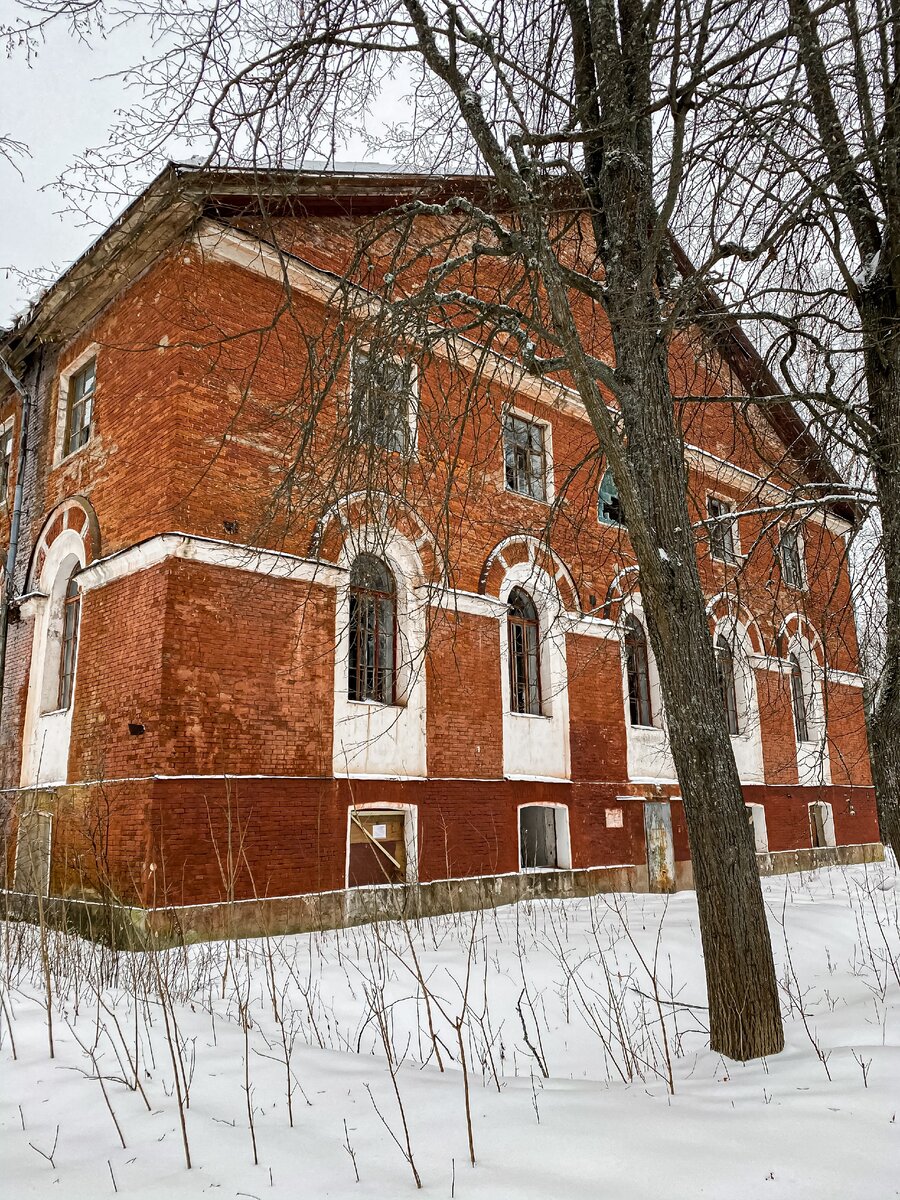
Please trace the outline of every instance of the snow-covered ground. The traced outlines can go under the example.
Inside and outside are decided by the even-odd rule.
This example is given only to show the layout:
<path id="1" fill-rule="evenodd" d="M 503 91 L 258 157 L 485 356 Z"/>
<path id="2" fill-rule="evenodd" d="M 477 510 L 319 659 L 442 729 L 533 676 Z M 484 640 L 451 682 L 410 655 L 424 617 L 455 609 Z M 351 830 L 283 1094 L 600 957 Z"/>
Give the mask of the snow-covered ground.
<path id="1" fill-rule="evenodd" d="M 785 1013 L 787 1049 L 774 1059 L 739 1066 L 705 1049 L 704 989 L 694 896 L 621 896 L 512 906 L 493 912 L 242 943 L 201 945 L 164 955 L 112 955 L 76 938 L 48 935 L 53 1051 L 50 1057 L 46 983 L 39 932 L 27 926 L 6 926 L 0 1020 L 0 1164 L 4 1197 L 139 1197 L 397 1197 L 416 1194 L 416 1172 L 426 1196 L 479 1200 L 579 1200 L 826 1198 L 879 1200 L 900 1195 L 900 880 L 894 870 L 876 866 L 764 882 Z"/>

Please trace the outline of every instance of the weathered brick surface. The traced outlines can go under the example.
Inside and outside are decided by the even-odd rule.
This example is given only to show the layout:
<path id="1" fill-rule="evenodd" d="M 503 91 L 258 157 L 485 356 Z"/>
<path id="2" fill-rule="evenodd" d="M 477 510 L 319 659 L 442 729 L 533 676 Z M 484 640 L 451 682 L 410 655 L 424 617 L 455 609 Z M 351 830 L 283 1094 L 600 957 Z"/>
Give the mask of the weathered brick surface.
<path id="1" fill-rule="evenodd" d="M 101 874 L 146 900 L 209 901 L 227 895 L 282 894 L 343 885 L 348 805 L 369 802 L 417 805 L 421 878 L 517 870 L 517 807 L 531 801 L 568 803 L 574 865 L 643 862 L 643 797 L 652 790 L 628 783 L 620 653 L 617 641 L 567 633 L 572 783 L 504 782 L 498 619 L 431 608 L 426 662 L 429 781 L 332 780 L 335 596 L 332 587 L 171 559 L 84 595 L 68 780 L 77 787 L 57 820 L 54 887 L 67 889 L 65 863 L 88 878 L 99 812 L 110 814 Z M 354 450 L 347 441 L 348 370 L 341 361 L 331 390 L 321 386 L 334 361 L 335 314 L 295 289 L 287 306 L 280 285 L 184 245 L 163 256 L 69 345 L 49 348 L 31 374 L 36 397 L 17 588 L 24 591 L 30 558 L 57 505 L 75 494 L 87 497 L 98 516 L 101 557 L 171 530 L 337 562 L 347 521 L 361 525 L 382 516 L 418 548 L 425 582 L 448 582 L 463 591 L 496 597 L 507 567 L 529 560 L 528 539 L 548 538 L 566 571 L 558 575 L 564 606 L 617 617 L 617 606 L 603 607 L 615 581 L 633 562 L 626 534 L 597 520 L 597 488 L 603 469 L 589 424 L 572 412 L 510 390 L 487 372 L 476 381 L 438 355 L 421 359 L 417 454 L 408 460 Z M 868 841 L 876 836 L 860 689 L 833 682 L 826 689 L 832 789 L 799 788 L 788 678 L 776 670 L 756 671 L 767 785 L 747 788 L 747 798 L 765 803 L 771 849 L 809 846 L 808 803 L 815 794 L 832 800 L 838 841 Z M 799 613 L 819 635 L 830 667 L 854 672 L 857 653 L 843 540 L 816 521 L 804 525 L 808 589 L 795 593 L 781 583 L 770 518 L 757 515 L 739 521 L 740 573 L 699 551 L 701 578 L 710 598 L 728 590 L 755 622 L 754 651 L 777 657 Z M 686 440 L 745 470 L 785 483 L 792 469 L 761 415 L 743 416 L 727 404 L 683 406 Z M 551 425 L 556 509 L 505 490 L 499 414 L 509 402 Z M 58 466 L 52 465 L 59 373 L 91 344 L 98 346 L 94 433 L 86 447 Z M 24 616 L 10 626 L 0 757 L 6 796 L 17 786 L 33 627 Z M 343 270 L 351 253 L 353 222 L 348 217 L 319 214 L 279 225 L 277 238 L 328 270 Z M 729 372 L 686 334 L 672 346 L 672 385 L 680 395 L 734 390 Z M 689 475 L 692 516 L 703 520 L 708 489 L 739 504 L 748 501 L 737 480 L 708 461 Z M 609 348 L 606 319 L 582 303 L 579 318 L 597 353 Z M 683 811 L 672 805 L 676 858 L 688 857 Z M 362 489 L 387 495 L 383 501 L 337 504 Z M 606 825 L 607 808 L 622 808 L 622 828 Z M 375 276 L 383 275 L 388 259 L 374 250 L 371 265 Z M 488 268 L 478 286 L 502 283 Z M 3 395 L 0 416 L 16 407 Z M 537 561 L 558 569 L 541 549 Z"/>

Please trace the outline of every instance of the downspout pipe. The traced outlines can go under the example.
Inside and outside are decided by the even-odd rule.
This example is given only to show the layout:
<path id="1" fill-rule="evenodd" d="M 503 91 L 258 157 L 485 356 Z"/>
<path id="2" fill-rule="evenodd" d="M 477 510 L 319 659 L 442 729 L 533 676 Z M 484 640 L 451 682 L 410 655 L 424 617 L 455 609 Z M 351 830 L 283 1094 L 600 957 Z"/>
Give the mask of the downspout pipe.
<path id="1" fill-rule="evenodd" d="M 15 490 L 10 526 L 10 534 L 0 604 L 0 720 L 2 720 L 3 696 L 5 680 L 6 652 L 10 605 L 13 597 L 14 578 L 24 498 L 25 464 L 32 402 L 31 391 L 13 371 L 4 357 L 0 354 L 0 368 L 21 398 L 21 408 Z"/>

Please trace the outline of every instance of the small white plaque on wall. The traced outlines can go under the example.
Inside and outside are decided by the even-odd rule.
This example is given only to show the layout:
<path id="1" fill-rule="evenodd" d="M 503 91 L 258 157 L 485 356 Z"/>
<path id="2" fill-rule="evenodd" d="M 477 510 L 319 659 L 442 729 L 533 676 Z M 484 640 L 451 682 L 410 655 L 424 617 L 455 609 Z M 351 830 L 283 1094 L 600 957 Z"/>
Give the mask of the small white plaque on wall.
<path id="1" fill-rule="evenodd" d="M 606 826 L 610 828 L 623 828 L 623 808 L 606 808 Z"/>
<path id="2" fill-rule="evenodd" d="M 387 836 L 387 824 L 374 824 L 373 826 L 372 835 L 375 840 L 386 840 Z"/>

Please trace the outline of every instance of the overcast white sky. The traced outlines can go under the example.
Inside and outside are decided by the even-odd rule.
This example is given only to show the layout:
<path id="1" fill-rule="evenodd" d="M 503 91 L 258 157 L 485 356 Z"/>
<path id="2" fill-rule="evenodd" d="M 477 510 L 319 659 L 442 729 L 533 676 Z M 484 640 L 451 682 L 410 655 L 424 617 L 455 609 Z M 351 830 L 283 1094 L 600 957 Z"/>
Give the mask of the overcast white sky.
<path id="1" fill-rule="evenodd" d="M 0 67 L 0 133 L 27 143 L 31 155 L 18 162 L 23 178 L 9 165 L 0 159 L 0 195 L 3 199 L 0 226 L 0 326 L 7 324 L 13 312 L 24 305 L 30 290 L 9 272 L 10 267 L 27 270 L 68 265 L 97 235 L 101 228 L 65 213 L 65 198 L 51 185 L 85 148 L 103 144 L 117 109 L 128 103 L 128 96 L 121 79 L 107 77 L 141 60 L 149 48 L 146 30 L 134 26 L 113 33 L 89 46 L 72 38 L 62 23 L 52 28 L 43 48 L 30 64 L 14 52 Z M 0 0 L 0 24 L 11 24 L 17 14 L 13 0 Z"/>

